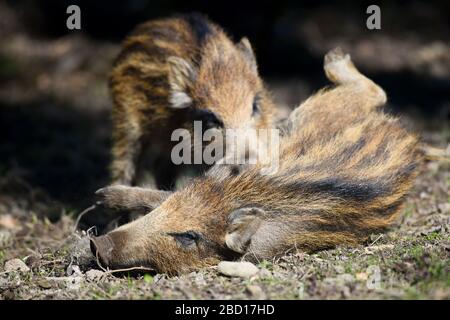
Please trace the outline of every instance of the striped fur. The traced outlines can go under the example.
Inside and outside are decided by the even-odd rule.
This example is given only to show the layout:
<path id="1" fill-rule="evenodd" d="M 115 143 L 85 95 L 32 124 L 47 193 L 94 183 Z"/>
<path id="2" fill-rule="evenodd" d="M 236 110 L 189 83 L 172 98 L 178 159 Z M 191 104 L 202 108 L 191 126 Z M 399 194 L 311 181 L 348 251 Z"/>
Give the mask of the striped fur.
<path id="1" fill-rule="evenodd" d="M 190 14 L 146 22 L 140 25 L 125 39 L 122 50 L 116 60 L 110 76 L 110 89 L 114 105 L 112 113 L 113 127 L 113 140 L 111 172 L 112 182 L 116 184 L 135 185 L 140 178 L 145 161 L 155 175 L 157 186 L 161 188 L 172 188 L 180 168 L 171 164 L 170 153 L 173 146 L 170 140 L 173 129 L 182 128 L 192 130 L 193 120 L 200 120 L 197 115 L 204 113 L 214 116 L 217 121 L 212 124 L 221 124 L 219 129 L 246 127 L 262 128 L 270 125 L 273 106 L 271 100 L 258 74 L 252 50 L 249 43 L 245 38 L 235 45 L 221 28 L 199 14 Z M 258 114 L 252 113 L 252 103 L 258 98 L 260 110 Z"/>
<path id="2" fill-rule="evenodd" d="M 178 273 L 213 264 L 220 260 L 245 255 L 249 258 L 270 259 L 293 248 L 310 252 L 343 244 L 354 245 L 362 242 L 372 233 L 384 230 L 396 220 L 420 167 L 423 158 L 418 146 L 418 139 L 406 131 L 395 117 L 384 114 L 380 108 L 387 101 L 383 90 L 356 70 L 349 57 L 336 50 L 326 55 L 325 70 L 328 78 L 334 82 L 335 87 L 323 90 L 310 98 L 294 111 L 289 118 L 285 135 L 281 142 L 279 171 L 272 175 L 262 175 L 260 165 L 234 169 L 224 166 L 215 166 L 204 176 L 197 179 L 184 189 L 173 194 L 151 213 L 102 237 L 111 240 L 113 247 L 109 255 L 101 245 L 96 247 L 104 263 L 110 266 L 146 265 L 163 272 Z M 133 188 L 127 188 L 123 195 L 134 194 Z"/>

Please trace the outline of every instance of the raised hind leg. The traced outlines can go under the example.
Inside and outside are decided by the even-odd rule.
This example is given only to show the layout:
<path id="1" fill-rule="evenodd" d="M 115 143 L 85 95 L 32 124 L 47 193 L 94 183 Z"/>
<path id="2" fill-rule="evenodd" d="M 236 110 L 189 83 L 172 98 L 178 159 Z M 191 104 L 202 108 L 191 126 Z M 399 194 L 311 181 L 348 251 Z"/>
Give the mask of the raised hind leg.
<path id="1" fill-rule="evenodd" d="M 327 126 L 330 135 L 353 122 L 357 118 L 363 117 L 385 104 L 387 98 L 385 92 L 376 84 L 357 70 L 348 54 L 344 54 L 339 47 L 326 54 L 324 60 L 324 69 L 327 77 L 335 86 L 320 91 L 305 101 L 302 105 L 292 112 L 289 118 L 289 125 L 294 127 L 301 127 L 304 132 L 311 131 L 312 135 L 318 126 Z"/>
<path id="2" fill-rule="evenodd" d="M 339 99 L 336 99 L 337 104 L 345 108 L 348 103 L 348 99 L 358 101 L 358 106 L 360 110 L 369 112 L 386 103 L 386 95 L 382 88 L 377 85 L 371 80 L 359 72 L 353 64 L 349 55 L 343 53 L 341 49 L 337 48 L 329 52 L 324 59 L 324 67 L 327 78 L 332 82 L 338 86 L 334 89 L 330 90 L 329 93 L 334 96 L 339 95 Z M 450 161 L 450 145 L 447 150 L 437 148 L 423 144 L 419 146 L 427 160 L 434 161 Z M 345 95 L 347 93 L 347 99 Z"/>
<path id="3" fill-rule="evenodd" d="M 352 62 L 349 54 L 344 54 L 342 50 L 339 47 L 333 50 L 332 50 L 325 55 L 324 62 L 324 68 L 327 78 L 336 85 L 341 86 L 338 90 L 345 89 L 342 87 L 350 88 L 352 92 L 352 98 L 355 98 L 356 93 L 361 93 L 361 107 L 363 108 L 372 109 L 384 105 L 387 99 L 386 95 L 383 89 L 377 85 L 371 80 L 359 72 Z"/>

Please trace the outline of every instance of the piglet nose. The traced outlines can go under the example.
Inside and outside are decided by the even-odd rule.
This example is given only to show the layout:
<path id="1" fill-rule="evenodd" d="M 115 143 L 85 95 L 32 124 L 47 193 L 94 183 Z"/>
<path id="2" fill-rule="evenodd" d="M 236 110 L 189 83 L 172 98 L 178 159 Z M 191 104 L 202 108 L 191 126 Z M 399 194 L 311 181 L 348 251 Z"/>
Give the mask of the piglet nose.
<path id="1" fill-rule="evenodd" d="M 103 235 L 103 236 L 91 238 L 90 243 L 90 247 L 93 254 L 98 260 L 102 266 L 107 267 L 109 266 L 111 259 L 112 253 L 114 248 L 114 244 L 110 236 L 108 235 Z"/>

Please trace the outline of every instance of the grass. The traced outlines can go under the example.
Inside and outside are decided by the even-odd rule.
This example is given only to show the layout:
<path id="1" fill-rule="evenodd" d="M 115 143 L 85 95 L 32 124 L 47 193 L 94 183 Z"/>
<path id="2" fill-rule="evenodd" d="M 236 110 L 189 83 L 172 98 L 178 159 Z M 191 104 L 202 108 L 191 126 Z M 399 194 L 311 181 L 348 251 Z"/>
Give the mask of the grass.
<path id="1" fill-rule="evenodd" d="M 440 233 L 435 231 L 425 236 L 425 239 L 428 241 L 432 242 L 437 240 L 441 240 L 443 237 L 444 236 Z"/>

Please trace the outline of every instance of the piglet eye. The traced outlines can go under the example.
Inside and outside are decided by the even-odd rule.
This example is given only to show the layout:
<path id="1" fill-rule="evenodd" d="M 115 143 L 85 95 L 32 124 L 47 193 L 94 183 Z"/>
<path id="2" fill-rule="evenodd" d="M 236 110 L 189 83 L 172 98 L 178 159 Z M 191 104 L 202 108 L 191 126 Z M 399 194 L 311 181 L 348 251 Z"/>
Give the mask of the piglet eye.
<path id="1" fill-rule="evenodd" d="M 170 233 L 169 235 L 173 236 L 176 241 L 182 246 L 186 248 L 190 247 L 194 245 L 199 241 L 201 237 L 200 234 L 194 231 L 186 231 L 188 232 L 176 233 Z"/>
<path id="2" fill-rule="evenodd" d="M 197 121 L 202 121 L 203 126 L 206 131 L 206 129 L 215 128 L 223 128 L 224 126 L 223 122 L 222 121 L 218 115 L 211 111 L 206 108 L 202 109 L 192 109 L 193 119 Z"/>
<path id="3" fill-rule="evenodd" d="M 252 111 L 252 116 L 258 115 L 261 112 L 259 100 L 258 98 L 255 98 L 253 102 Z"/>

